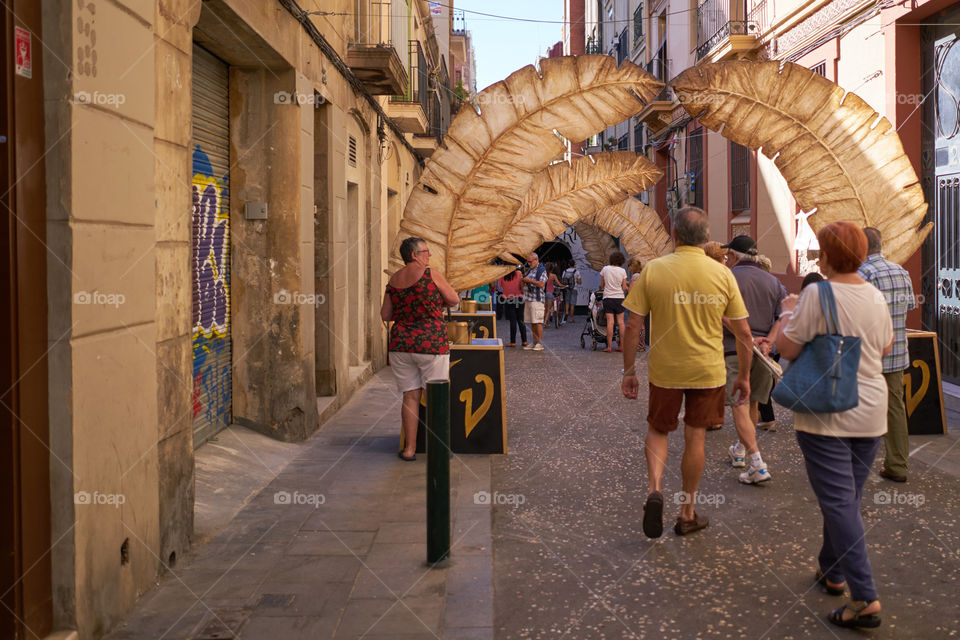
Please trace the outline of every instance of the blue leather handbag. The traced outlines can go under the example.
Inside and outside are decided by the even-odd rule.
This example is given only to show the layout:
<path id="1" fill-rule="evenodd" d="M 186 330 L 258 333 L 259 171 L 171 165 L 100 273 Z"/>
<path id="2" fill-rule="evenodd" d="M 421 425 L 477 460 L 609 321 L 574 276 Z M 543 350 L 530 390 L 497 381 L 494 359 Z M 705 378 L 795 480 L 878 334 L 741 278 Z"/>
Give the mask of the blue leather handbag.
<path id="1" fill-rule="evenodd" d="M 861 351 L 861 341 L 860 337 L 840 335 L 837 329 L 836 305 L 831 286 L 827 280 L 817 283 L 821 308 L 826 321 L 827 334 L 816 336 L 804 346 L 799 356 L 786 370 L 782 380 L 775 387 L 771 397 L 779 404 L 798 413 L 818 414 L 823 413 L 837 413 L 856 407 L 859 402 L 857 377 Z"/>

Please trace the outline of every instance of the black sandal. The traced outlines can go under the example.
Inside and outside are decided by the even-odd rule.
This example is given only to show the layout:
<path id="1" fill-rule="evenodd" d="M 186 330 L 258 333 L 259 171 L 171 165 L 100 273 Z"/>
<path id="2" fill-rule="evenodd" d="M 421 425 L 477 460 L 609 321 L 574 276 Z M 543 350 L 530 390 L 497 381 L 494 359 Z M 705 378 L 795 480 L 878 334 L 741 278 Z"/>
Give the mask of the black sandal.
<path id="1" fill-rule="evenodd" d="M 829 584 L 824 573 L 819 568 L 816 572 L 815 577 L 816 582 L 823 590 L 826 594 L 833 596 L 842 596 L 845 592 L 845 583 L 840 583 L 839 587 Z"/>
<path id="2" fill-rule="evenodd" d="M 653 491 L 648 496 L 644 507 L 643 524 L 643 531 L 646 536 L 650 538 L 659 538 L 662 534 L 663 526 L 662 522 L 663 502 L 662 494 L 658 491 Z"/>
<path id="3" fill-rule="evenodd" d="M 835 625 L 846 628 L 876 628 L 880 626 L 881 622 L 881 618 L 879 614 L 869 614 L 861 615 L 861 612 L 872 604 L 875 601 L 861 601 L 859 606 L 855 605 L 853 600 L 847 603 L 847 604 L 832 611 L 828 616 L 828 620 Z M 843 618 L 843 613 L 846 608 L 855 614 L 852 618 L 846 619 Z"/>

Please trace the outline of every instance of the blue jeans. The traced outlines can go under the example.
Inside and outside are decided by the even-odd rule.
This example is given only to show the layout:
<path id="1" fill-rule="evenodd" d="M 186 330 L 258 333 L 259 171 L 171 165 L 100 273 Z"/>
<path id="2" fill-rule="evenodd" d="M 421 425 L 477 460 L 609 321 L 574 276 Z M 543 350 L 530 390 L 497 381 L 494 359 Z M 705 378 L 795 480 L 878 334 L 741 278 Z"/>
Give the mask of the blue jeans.
<path id="1" fill-rule="evenodd" d="M 819 556 L 819 567 L 830 582 L 839 583 L 846 581 L 849 586 L 852 600 L 872 601 L 878 599 L 866 547 L 864 527 L 860 510 L 863 486 L 872 466 L 881 438 L 847 438 L 823 436 L 797 431 L 797 439 L 803 455 L 810 484 L 818 500 L 823 516 L 823 543 Z"/>

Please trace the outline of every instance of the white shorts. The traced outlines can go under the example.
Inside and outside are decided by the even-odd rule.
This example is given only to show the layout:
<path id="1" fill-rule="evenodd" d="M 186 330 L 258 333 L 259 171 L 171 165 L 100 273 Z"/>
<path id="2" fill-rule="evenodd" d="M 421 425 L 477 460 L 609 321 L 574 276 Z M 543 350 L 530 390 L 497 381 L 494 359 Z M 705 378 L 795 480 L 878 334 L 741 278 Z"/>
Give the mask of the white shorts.
<path id="1" fill-rule="evenodd" d="M 544 320 L 545 309 L 544 302 L 540 301 L 526 301 L 524 311 L 524 320 L 526 323 L 537 324 L 543 324 Z"/>
<path id="2" fill-rule="evenodd" d="M 391 351 L 389 355 L 390 366 L 393 371 L 397 385 L 398 391 L 402 393 L 421 388 L 425 388 L 426 381 L 440 379 L 449 380 L 449 353 L 440 355 Z"/>

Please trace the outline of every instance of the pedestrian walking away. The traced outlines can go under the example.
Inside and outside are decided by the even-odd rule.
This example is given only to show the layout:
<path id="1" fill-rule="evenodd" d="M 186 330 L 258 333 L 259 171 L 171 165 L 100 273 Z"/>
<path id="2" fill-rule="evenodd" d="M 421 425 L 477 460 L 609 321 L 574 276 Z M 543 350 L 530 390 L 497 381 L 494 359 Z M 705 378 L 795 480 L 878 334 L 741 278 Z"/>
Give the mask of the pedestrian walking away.
<path id="1" fill-rule="evenodd" d="M 759 420 L 759 404 L 768 402 L 774 381 L 773 374 L 758 358 L 753 360 L 749 373 L 751 394 L 748 403 L 738 403 L 733 394 L 734 384 L 739 372 L 736 339 L 730 329 L 724 329 L 723 345 L 726 373 L 726 404 L 730 406 L 738 439 L 727 451 L 733 468 L 747 468 L 739 476 L 740 483 L 758 484 L 772 479 L 767 465 L 763 462 L 756 436 L 756 425 Z M 787 292 L 777 278 L 763 270 L 757 263 L 758 251 L 755 241 L 747 235 L 739 235 L 721 248 L 728 249 L 727 263 L 735 279 L 749 315 L 748 322 L 752 336 L 747 346 L 752 349 L 755 342 L 767 356 L 770 351 L 769 336 L 780 315 L 782 302 Z"/>
<path id="2" fill-rule="evenodd" d="M 503 293 L 500 306 L 504 308 L 504 314 L 510 324 L 510 340 L 507 347 L 516 347 L 516 335 L 518 327 L 523 347 L 528 346 L 526 328 L 523 315 L 524 304 L 520 269 L 519 268 L 497 281 L 497 285 Z"/>
<path id="3" fill-rule="evenodd" d="M 545 268 L 539 261 L 539 256 L 534 252 L 529 254 L 527 260 L 528 270 L 522 279 L 524 286 L 524 321 L 530 323 L 532 335 L 532 344 L 528 345 L 523 349 L 543 351 L 542 337 L 545 308 L 545 288 L 547 280 L 547 273 Z"/>
<path id="4" fill-rule="evenodd" d="M 639 277 L 644 265 L 638 258 L 633 258 L 629 264 L 629 279 L 627 292 L 629 292 L 629 289 Z M 645 327 L 642 326 L 638 341 L 638 351 L 643 353 L 646 349 L 646 344 Z M 625 320 L 629 312 L 625 309 Z"/>
<path id="5" fill-rule="evenodd" d="M 861 349 L 857 375 L 858 405 L 849 410 L 824 414 L 795 413 L 795 429 L 810 483 L 823 515 L 823 538 L 814 579 L 831 593 L 839 595 L 849 586 L 851 601 L 828 615 L 830 623 L 846 627 L 875 627 L 880 625 L 880 605 L 867 552 L 866 535 L 860 509 L 863 489 L 886 426 L 888 392 L 883 375 L 882 357 L 891 351 L 894 341 L 893 324 L 884 298 L 877 288 L 858 277 L 857 270 L 867 253 L 867 238 L 857 226 L 847 221 L 824 226 L 817 235 L 820 248 L 820 267 L 829 282 L 805 288 L 798 301 L 791 299 L 783 301 L 784 312 L 791 318 L 777 342 L 784 359 L 795 360 L 809 341 L 827 332 L 827 325 L 821 308 L 819 286 L 830 286 L 835 300 L 838 331 L 842 336 L 860 337 Z"/>
<path id="6" fill-rule="evenodd" d="M 886 299 L 894 330 L 894 343 L 891 352 L 883 357 L 883 374 L 888 390 L 887 432 L 884 438 L 885 453 L 883 466 L 879 474 L 886 479 L 896 482 L 907 482 L 909 443 L 906 411 L 904 400 L 903 372 L 909 363 L 906 333 L 906 314 L 916 306 L 910 275 L 903 267 L 885 259 L 882 254 L 882 236 L 880 231 L 868 226 L 863 230 L 868 241 L 867 257 L 858 270 L 859 276 L 879 289 Z"/>
<path id="7" fill-rule="evenodd" d="M 629 399 L 637 399 L 639 386 L 635 368 L 636 351 L 645 316 L 650 315 L 650 345 L 648 365 L 648 426 L 644 449 L 649 485 L 643 517 L 643 532 L 653 539 L 661 535 L 663 511 L 662 479 L 668 451 L 668 435 L 678 427 L 680 409 L 684 407 L 684 446 L 681 464 L 682 506 L 673 531 L 678 535 L 685 535 L 707 527 L 709 520 L 695 511 L 696 494 L 704 467 L 704 441 L 706 427 L 723 421 L 725 376 L 722 343 L 722 318 L 727 317 L 736 338 L 739 372 L 733 386 L 739 402 L 745 402 L 750 396 L 749 372 L 752 359 L 751 336 L 746 310 L 735 278 L 729 270 L 708 257 L 700 246 L 708 240 L 708 221 L 706 212 L 696 207 L 685 207 L 677 213 L 671 233 L 676 249 L 672 254 L 649 261 L 624 302 L 624 306 L 632 312 L 624 334 L 622 394 Z"/>
<path id="8" fill-rule="evenodd" d="M 707 241 L 703 246 L 704 251 L 707 256 L 721 264 L 726 264 L 726 258 L 728 251 L 728 249 L 723 248 L 722 243 L 715 241 Z M 722 429 L 723 425 L 722 415 L 719 423 L 711 425 L 707 427 L 707 431 L 714 431 Z"/>
<path id="9" fill-rule="evenodd" d="M 388 344 L 390 365 L 396 380 L 398 391 L 402 394 L 401 421 L 405 445 L 398 455 L 405 461 L 415 460 L 417 430 L 419 421 L 419 405 L 422 391 L 427 380 L 449 378 L 449 344 L 443 316 L 444 308 L 455 306 L 460 301 L 458 296 L 440 272 L 432 272 L 429 267 L 430 252 L 425 241 L 417 237 L 409 237 L 400 244 L 400 252 L 404 265 L 388 281 L 381 308 L 381 317 L 384 322 L 392 322 Z"/>
<path id="10" fill-rule="evenodd" d="M 621 342 L 615 350 L 623 351 L 624 315 L 623 301 L 626 291 L 629 287 L 628 276 L 622 266 L 625 260 L 622 253 L 615 251 L 610 254 L 609 263 L 600 270 L 601 288 L 603 292 L 603 307 L 606 317 L 607 341 L 607 347 L 604 351 L 608 353 L 612 351 L 614 322 L 617 325 Z"/>
<path id="11" fill-rule="evenodd" d="M 549 326 L 551 319 L 553 319 L 559 329 L 562 309 L 563 293 L 563 283 L 560 278 L 560 272 L 558 266 L 554 263 L 546 263 L 544 266 L 547 272 L 547 281 L 544 289 L 546 294 L 545 307 L 545 314 L 544 327 Z"/>
<path id="12" fill-rule="evenodd" d="M 577 295 L 576 287 L 582 284 L 582 279 L 573 261 L 570 261 L 563 273 L 561 279 L 565 287 L 564 292 L 565 311 L 564 322 L 569 322 L 573 320 Z"/>

